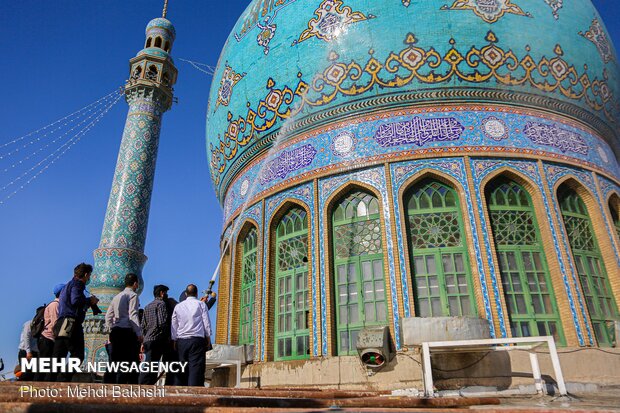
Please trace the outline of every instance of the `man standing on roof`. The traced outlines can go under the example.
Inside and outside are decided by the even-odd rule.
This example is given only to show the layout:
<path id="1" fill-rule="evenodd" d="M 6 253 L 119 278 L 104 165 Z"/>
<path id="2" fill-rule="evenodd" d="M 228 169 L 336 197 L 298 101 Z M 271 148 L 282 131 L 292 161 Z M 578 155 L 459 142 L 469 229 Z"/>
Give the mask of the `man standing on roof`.
<path id="1" fill-rule="evenodd" d="M 198 288 L 193 284 L 189 284 L 186 289 L 186 293 L 187 299 L 176 305 L 173 312 L 171 333 L 172 339 L 176 344 L 180 362 L 187 362 L 186 371 L 179 375 L 178 380 L 178 385 L 200 386 L 204 386 L 207 342 L 207 338 L 211 336 L 211 326 L 207 307 L 205 303 L 197 299 Z"/>
<path id="2" fill-rule="evenodd" d="M 53 288 L 53 292 L 55 299 L 48 304 L 45 308 L 43 317 L 44 323 L 43 331 L 38 339 L 39 357 L 44 358 L 51 358 L 53 354 L 55 339 L 53 329 L 58 318 L 59 296 L 65 284 L 58 284 Z M 41 381 L 45 379 L 45 375 L 42 373 L 35 374 L 35 381 Z"/>
<path id="3" fill-rule="evenodd" d="M 159 362 L 169 344 L 170 338 L 170 326 L 167 306 L 168 292 L 169 288 L 164 285 L 156 285 L 153 292 L 154 300 L 145 307 L 141 323 L 144 338 L 143 351 L 145 355 L 144 362 Z M 148 384 L 152 385 L 157 382 L 157 373 L 148 373 L 142 372 L 139 378 L 139 384 Z"/>
<path id="4" fill-rule="evenodd" d="M 140 326 L 139 313 L 139 299 L 136 292 L 139 286 L 138 278 L 136 274 L 131 273 L 126 275 L 125 280 L 125 289 L 114 297 L 109 306 L 105 316 L 105 322 L 110 331 L 109 339 L 111 347 L 110 356 L 110 362 L 131 362 L 140 363 L 139 356 L 140 344 L 143 338 Z M 129 373 L 118 372 L 115 377 L 108 375 L 105 381 L 112 381 L 118 384 L 138 384 L 138 374 L 133 372 Z"/>
<path id="5" fill-rule="evenodd" d="M 58 308 L 58 319 L 54 326 L 54 334 L 56 338 L 54 344 L 53 357 L 59 359 L 65 359 L 70 352 L 72 358 L 77 358 L 82 362 L 84 359 L 85 351 L 83 324 L 88 307 L 97 304 L 99 300 L 94 296 L 87 298 L 84 292 L 86 284 L 90 281 L 93 268 L 88 264 L 82 263 L 75 267 L 73 278 L 65 285 L 60 293 Z M 47 380 L 52 381 L 71 381 L 72 373 L 62 373 L 58 376 L 53 372 Z"/>

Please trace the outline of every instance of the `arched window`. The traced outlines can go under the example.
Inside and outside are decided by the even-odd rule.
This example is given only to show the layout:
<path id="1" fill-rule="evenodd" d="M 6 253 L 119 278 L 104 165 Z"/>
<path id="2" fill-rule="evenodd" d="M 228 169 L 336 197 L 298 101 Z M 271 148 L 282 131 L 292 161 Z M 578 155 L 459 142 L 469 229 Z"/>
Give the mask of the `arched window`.
<path id="1" fill-rule="evenodd" d="M 309 357 L 309 334 L 308 317 L 309 313 L 308 294 L 308 218 L 305 210 L 298 208 L 293 208 L 281 219 L 276 229 L 275 296 L 275 335 L 274 340 L 276 360 L 296 359 Z"/>
<path id="2" fill-rule="evenodd" d="M 257 272 L 257 262 L 258 240 L 256 227 L 252 227 L 244 239 L 242 246 L 243 252 L 241 264 L 241 270 L 240 305 L 240 313 L 239 320 L 240 324 L 239 333 L 239 344 L 249 344 L 254 343 L 255 334 L 254 327 L 254 316 L 255 296 Z"/>
<path id="3" fill-rule="evenodd" d="M 511 180 L 500 178 L 491 183 L 487 189 L 488 207 L 504 293 L 513 337 L 519 337 L 552 335 L 559 343 L 564 343 L 559 314 L 553 291 L 543 246 L 536 219 L 534 207 L 529 193 L 521 186 Z"/>
<path id="4" fill-rule="evenodd" d="M 357 191 L 349 194 L 337 204 L 332 214 L 333 261 L 336 316 L 337 353 L 341 355 L 354 353 L 359 331 L 366 326 L 387 325 L 387 311 L 383 260 L 382 237 L 378 199 L 372 195 L 365 192 Z"/>
<path id="5" fill-rule="evenodd" d="M 465 232 L 456 190 L 434 179 L 426 179 L 415 185 L 405 196 L 405 202 L 408 218 L 407 225 L 410 259 L 413 277 L 416 315 L 420 317 L 463 316 L 476 314 L 471 283 L 471 276 L 467 253 Z"/>
<path id="6" fill-rule="evenodd" d="M 567 185 L 562 185 L 557 192 L 566 232 L 583 291 L 597 339 L 600 345 L 612 345 L 613 337 L 611 329 L 611 324 L 618 313 L 616 304 L 613 298 L 609 282 L 585 203 L 577 193 Z"/>
<path id="7" fill-rule="evenodd" d="M 136 80 L 140 78 L 141 76 L 142 71 L 142 67 L 141 66 L 137 66 L 134 71 L 132 75 L 132 79 Z"/>
<path id="8" fill-rule="evenodd" d="M 169 86 L 170 84 L 170 80 L 168 72 L 165 72 L 162 76 L 162 84 L 166 85 L 164 86 Z"/>
<path id="9" fill-rule="evenodd" d="M 157 67 L 153 65 L 151 65 L 148 69 L 146 76 L 147 79 L 156 81 L 157 80 L 158 72 Z"/>
<path id="10" fill-rule="evenodd" d="M 164 50 L 167 52 L 169 52 L 170 48 L 170 42 L 168 41 L 165 42 Z"/>
<path id="11" fill-rule="evenodd" d="M 146 46 L 144 47 L 148 48 L 151 47 L 152 43 L 152 39 L 153 38 L 149 37 L 146 42 Z"/>
<path id="12" fill-rule="evenodd" d="M 609 207 L 613 222 L 618 239 L 620 242 L 620 197 L 614 194 L 609 201 Z"/>
<path id="13" fill-rule="evenodd" d="M 161 48 L 162 44 L 162 38 L 158 36 L 155 40 L 154 47 L 159 48 Z"/>

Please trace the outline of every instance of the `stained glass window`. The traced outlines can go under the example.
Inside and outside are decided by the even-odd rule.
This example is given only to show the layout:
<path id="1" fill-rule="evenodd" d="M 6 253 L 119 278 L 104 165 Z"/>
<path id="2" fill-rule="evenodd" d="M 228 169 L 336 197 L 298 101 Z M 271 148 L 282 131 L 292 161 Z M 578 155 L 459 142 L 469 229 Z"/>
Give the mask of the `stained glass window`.
<path id="1" fill-rule="evenodd" d="M 503 288 L 513 336 L 518 337 L 553 335 L 557 342 L 564 343 L 559 315 L 554 295 L 532 201 L 528 193 L 523 187 L 512 181 L 500 178 L 490 184 L 487 192 L 488 208 L 497 254 Z"/>
<path id="2" fill-rule="evenodd" d="M 243 250 L 241 274 L 240 305 L 240 315 L 239 344 L 249 344 L 254 343 L 255 334 L 254 327 L 254 311 L 257 269 L 257 254 L 258 240 L 256 228 L 253 227 L 247 234 L 243 242 Z"/>
<path id="3" fill-rule="evenodd" d="M 436 180 L 428 179 L 417 184 L 405 197 L 408 217 L 407 226 L 409 249 L 415 292 L 414 302 L 417 316 L 422 317 L 457 316 L 476 315 L 471 284 L 471 277 L 464 237 L 464 230 L 456 192 L 450 187 Z"/>
<path id="4" fill-rule="evenodd" d="M 309 314 L 308 291 L 308 218 L 306 212 L 299 208 L 293 208 L 284 215 L 276 229 L 276 287 L 275 294 L 276 298 L 275 309 L 275 360 L 283 360 L 309 358 L 309 331 L 308 318 Z"/>
<path id="5" fill-rule="evenodd" d="M 341 355 L 355 353 L 358 332 L 365 326 L 387 325 L 387 310 L 383 260 L 382 237 L 378 198 L 364 192 L 358 191 L 350 194 L 339 202 L 332 213 L 333 233 L 334 276 L 336 307 L 337 353 Z"/>
<path id="6" fill-rule="evenodd" d="M 612 328 L 611 324 L 618 314 L 618 310 L 612 294 L 607 275 L 595 237 L 585 203 L 578 194 L 566 185 L 562 185 L 558 191 L 558 196 L 566 232 L 585 298 L 596 337 L 600 345 L 611 345 L 613 341 Z"/>

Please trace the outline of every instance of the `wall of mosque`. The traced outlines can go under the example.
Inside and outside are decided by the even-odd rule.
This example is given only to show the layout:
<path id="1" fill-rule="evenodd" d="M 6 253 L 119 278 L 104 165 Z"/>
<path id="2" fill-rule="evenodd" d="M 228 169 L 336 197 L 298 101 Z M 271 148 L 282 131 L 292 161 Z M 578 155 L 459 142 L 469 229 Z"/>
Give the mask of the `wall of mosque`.
<path id="1" fill-rule="evenodd" d="M 602 330 L 606 320 L 618 317 L 617 300 L 620 295 L 620 246 L 618 212 L 620 205 L 620 188 L 612 171 L 592 166 L 583 156 L 571 153 L 569 162 L 551 148 L 537 149 L 530 156 L 519 152 L 519 159 L 509 157 L 510 151 L 487 152 L 487 156 L 447 156 L 443 150 L 458 154 L 461 148 L 434 146 L 444 158 L 400 160 L 413 155 L 410 151 L 399 152 L 367 167 L 337 174 L 329 167 L 323 176 L 306 174 L 307 182 L 299 184 L 291 177 L 287 188 L 272 184 L 272 193 L 257 200 L 239 214 L 229 216 L 221 244 L 232 243 L 220 281 L 220 302 L 218 308 L 217 343 L 238 343 L 241 319 L 252 324 L 248 338 L 256 345 L 256 359 L 262 361 L 285 359 L 276 343 L 284 329 L 276 325 L 283 312 L 279 300 L 283 293 L 276 284 L 281 271 L 276 266 L 283 254 L 277 229 L 289 210 L 297 209 L 305 212 L 306 225 L 301 232 L 307 234 L 300 250 L 306 250 L 308 262 L 296 266 L 304 269 L 305 283 L 307 350 L 293 352 L 294 359 L 351 354 L 342 343 L 347 323 L 342 322 L 342 294 L 338 271 L 340 262 L 355 265 L 357 273 L 367 262 L 382 267 L 371 275 L 373 280 L 384 284 L 385 298 L 373 297 L 374 313 L 379 314 L 379 300 L 397 349 L 402 350 L 402 317 L 442 315 L 471 315 L 487 318 L 494 337 L 553 334 L 562 346 L 610 346 L 610 337 Z M 335 211 L 352 193 L 365 194 L 376 200 L 374 215 L 377 223 L 366 233 L 353 230 L 346 233 L 334 217 Z M 502 213 L 492 201 L 500 182 L 520 188 L 529 201 L 531 215 L 514 215 L 500 226 L 498 220 Z M 452 191 L 456 200 L 448 209 L 446 203 L 422 212 L 437 216 L 425 221 L 411 211 L 411 197 L 423 189 L 430 190 L 434 181 L 437 188 Z M 257 233 L 253 291 L 253 300 L 241 303 L 240 293 L 247 267 L 244 257 L 244 237 L 252 227 Z M 527 300 L 543 296 L 542 310 L 521 311 L 519 284 L 509 279 L 516 274 L 527 277 L 534 274 L 540 278 L 537 286 L 531 288 Z M 536 269 L 525 263 L 509 264 L 509 257 L 516 250 L 533 254 L 544 262 Z M 453 260 L 449 267 L 461 266 L 461 270 L 446 268 L 432 269 L 419 265 L 420 259 L 435 254 L 437 267 L 448 256 Z M 467 286 L 462 294 L 446 291 L 460 282 L 446 282 L 453 275 L 462 276 Z M 428 284 L 421 289 L 419 272 L 425 273 L 425 282 L 439 273 L 440 289 Z M 581 199 L 585 214 L 580 215 L 566 206 L 569 199 Z M 450 232 L 461 233 L 460 239 L 439 239 Z M 594 150 L 590 140 L 588 147 L 589 156 L 599 157 L 601 152 Z M 450 296 L 462 301 L 455 307 L 450 307 Z M 598 283 L 599 295 L 593 294 L 592 280 Z M 353 262 L 347 254 L 358 257 L 372 257 Z M 610 154 L 611 168 L 616 169 L 615 157 Z M 368 138 L 360 147 L 377 143 Z M 432 295 L 441 302 L 435 310 Z M 425 231 L 416 231 L 413 227 L 429 226 Z M 362 284 L 366 281 L 363 273 L 357 281 Z M 538 229 L 531 235 L 524 234 L 534 227 Z M 344 240 L 347 252 L 339 252 Z M 250 167 L 248 176 L 258 176 Z M 245 305 L 245 316 L 239 308 Z M 438 216 L 447 211 L 447 218 Z"/>

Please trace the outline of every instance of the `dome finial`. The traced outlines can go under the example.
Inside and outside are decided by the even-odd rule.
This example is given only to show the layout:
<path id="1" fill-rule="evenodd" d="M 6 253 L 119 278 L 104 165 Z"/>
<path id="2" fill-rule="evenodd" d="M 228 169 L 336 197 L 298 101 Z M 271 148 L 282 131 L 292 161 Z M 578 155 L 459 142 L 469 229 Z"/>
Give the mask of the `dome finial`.
<path id="1" fill-rule="evenodd" d="M 168 0 L 164 0 L 163 12 L 162 13 L 162 18 L 166 18 L 168 5 Z"/>

